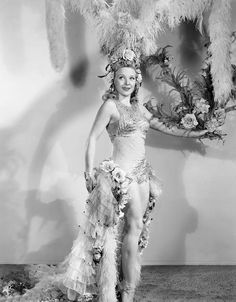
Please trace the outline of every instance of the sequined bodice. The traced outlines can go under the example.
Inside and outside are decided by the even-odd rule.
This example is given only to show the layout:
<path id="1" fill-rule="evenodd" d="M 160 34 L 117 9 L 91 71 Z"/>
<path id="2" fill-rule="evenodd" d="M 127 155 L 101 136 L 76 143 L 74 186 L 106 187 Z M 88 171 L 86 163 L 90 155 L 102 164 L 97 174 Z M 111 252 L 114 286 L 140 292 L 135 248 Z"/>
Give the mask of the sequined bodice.
<path id="1" fill-rule="evenodd" d="M 149 123 L 148 121 L 141 111 L 138 104 L 137 103 L 133 104 L 130 106 L 123 105 L 122 103 L 118 101 L 114 101 L 118 110 L 120 115 L 120 119 L 118 121 L 111 123 L 109 123 L 107 127 L 107 131 L 109 135 L 112 142 L 113 142 L 116 137 L 127 137 L 131 136 L 136 133 L 138 133 L 141 137 L 145 139 L 149 127 Z"/>
<path id="2" fill-rule="evenodd" d="M 120 101 L 114 100 L 118 111 L 120 115 L 120 119 L 117 121 L 109 124 L 106 128 L 111 140 L 113 147 L 113 154 L 112 158 L 125 170 L 129 170 L 136 167 L 145 157 L 145 140 L 147 132 L 149 128 L 149 122 L 142 112 L 140 108 L 138 103 L 133 103 L 130 107 L 123 105 Z"/>

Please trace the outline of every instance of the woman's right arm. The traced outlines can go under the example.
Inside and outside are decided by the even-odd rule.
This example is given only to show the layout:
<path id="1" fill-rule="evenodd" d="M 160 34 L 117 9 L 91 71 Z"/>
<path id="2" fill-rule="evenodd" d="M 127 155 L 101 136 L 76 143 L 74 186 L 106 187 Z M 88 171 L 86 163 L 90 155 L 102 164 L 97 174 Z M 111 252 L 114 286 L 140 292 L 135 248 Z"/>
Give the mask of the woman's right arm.
<path id="1" fill-rule="evenodd" d="M 85 171 L 88 175 L 92 175 L 94 156 L 95 156 L 96 142 L 99 137 L 102 133 L 110 121 L 114 109 L 114 105 L 113 102 L 108 100 L 109 101 L 105 101 L 99 109 L 92 127 L 88 138 L 87 140 L 87 144 L 85 156 Z"/>

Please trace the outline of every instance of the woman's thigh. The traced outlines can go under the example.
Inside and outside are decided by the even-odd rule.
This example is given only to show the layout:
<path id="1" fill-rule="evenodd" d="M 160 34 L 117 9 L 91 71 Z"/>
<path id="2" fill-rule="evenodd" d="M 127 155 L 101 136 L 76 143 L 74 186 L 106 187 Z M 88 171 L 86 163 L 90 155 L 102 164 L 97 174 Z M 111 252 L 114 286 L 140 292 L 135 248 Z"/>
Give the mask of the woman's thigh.
<path id="1" fill-rule="evenodd" d="M 134 219 L 134 220 L 142 222 L 142 219 L 146 209 L 149 199 L 149 181 L 146 181 L 139 184 L 136 182 L 131 183 L 129 187 L 128 194 L 129 192 L 130 199 L 127 206 L 126 218 L 129 219 Z"/>

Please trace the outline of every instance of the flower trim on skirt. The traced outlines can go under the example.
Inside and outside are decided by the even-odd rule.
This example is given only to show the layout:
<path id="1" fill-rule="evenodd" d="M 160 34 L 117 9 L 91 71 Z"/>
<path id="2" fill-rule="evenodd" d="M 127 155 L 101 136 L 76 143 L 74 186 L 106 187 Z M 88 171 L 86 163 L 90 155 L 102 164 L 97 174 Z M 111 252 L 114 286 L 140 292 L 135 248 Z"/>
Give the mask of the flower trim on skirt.
<path id="1" fill-rule="evenodd" d="M 63 282 L 64 286 L 74 290 L 82 296 L 86 296 L 88 293 L 97 295 L 99 302 L 116 302 L 116 287 L 119 282 L 118 273 L 119 270 L 117 253 L 118 249 L 121 245 L 121 226 L 124 219 L 124 209 L 130 198 L 128 191 L 129 186 L 132 181 L 140 182 L 149 180 L 150 188 L 150 192 L 149 201 L 143 219 L 143 228 L 138 243 L 138 249 L 141 255 L 148 242 L 149 230 L 149 226 L 151 219 L 150 215 L 154 208 L 155 204 L 161 193 L 161 187 L 151 166 L 144 160 L 139 167 L 134 170 L 135 173 L 125 173 L 113 160 L 109 159 L 103 161 L 94 171 L 96 183 L 86 202 L 86 219 L 85 226 L 80 228 L 79 234 L 73 244 L 71 251 L 64 261 L 63 264 L 67 269 L 64 275 Z"/>

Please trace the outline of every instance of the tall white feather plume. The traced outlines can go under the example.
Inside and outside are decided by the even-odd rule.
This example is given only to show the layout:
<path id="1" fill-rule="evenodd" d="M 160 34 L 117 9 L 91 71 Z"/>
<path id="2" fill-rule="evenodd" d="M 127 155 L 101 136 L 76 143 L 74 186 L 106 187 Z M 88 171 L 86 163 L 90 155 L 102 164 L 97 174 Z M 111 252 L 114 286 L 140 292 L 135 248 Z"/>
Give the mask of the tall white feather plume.
<path id="1" fill-rule="evenodd" d="M 96 21 L 97 17 L 98 19 L 100 15 L 100 12 L 108 7 L 107 2 L 104 0 L 63 0 L 75 11 L 79 11 L 89 22 L 94 21 Z"/>
<path id="2" fill-rule="evenodd" d="M 65 65 L 66 57 L 65 32 L 64 34 L 64 11 L 63 0 L 45 0 L 46 18 L 46 23 L 47 33 L 49 44 L 51 61 L 53 66 L 57 71 L 61 71 Z"/>
<path id="3" fill-rule="evenodd" d="M 160 19 L 160 21 L 166 21 L 171 28 L 173 28 L 177 25 L 183 20 L 186 19 L 193 20 L 197 18 L 201 17 L 204 11 L 210 8 L 211 5 L 213 0 L 159 0 L 156 4 L 156 12 L 158 15 Z"/>
<path id="4" fill-rule="evenodd" d="M 211 71 L 213 78 L 213 82 L 215 94 L 215 99 L 220 102 L 221 102 L 228 97 L 231 91 L 232 87 L 232 83 L 231 66 L 230 57 L 231 35 L 231 0 L 214 0 L 210 14 L 209 19 L 209 34 L 211 43 L 209 49 L 212 55 L 211 60 Z"/>
<path id="5" fill-rule="evenodd" d="M 113 3 L 112 7 L 113 11 L 120 12 L 126 12 L 130 13 L 133 17 L 138 18 L 139 18 L 140 13 L 140 9 L 142 5 L 143 0 L 114 0 Z"/>

